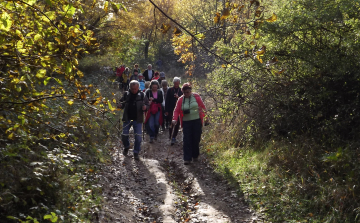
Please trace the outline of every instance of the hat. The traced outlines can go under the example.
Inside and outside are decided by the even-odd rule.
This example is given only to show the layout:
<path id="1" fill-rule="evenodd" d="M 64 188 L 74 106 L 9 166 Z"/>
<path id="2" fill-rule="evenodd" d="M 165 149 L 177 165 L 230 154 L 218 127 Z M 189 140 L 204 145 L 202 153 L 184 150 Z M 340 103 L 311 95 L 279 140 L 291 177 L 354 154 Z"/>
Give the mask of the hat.
<path id="1" fill-rule="evenodd" d="M 164 72 L 160 72 L 160 77 L 165 77 L 165 73 Z"/>
<path id="2" fill-rule="evenodd" d="M 139 78 L 140 76 L 143 77 L 143 74 L 139 73 L 138 76 Z"/>

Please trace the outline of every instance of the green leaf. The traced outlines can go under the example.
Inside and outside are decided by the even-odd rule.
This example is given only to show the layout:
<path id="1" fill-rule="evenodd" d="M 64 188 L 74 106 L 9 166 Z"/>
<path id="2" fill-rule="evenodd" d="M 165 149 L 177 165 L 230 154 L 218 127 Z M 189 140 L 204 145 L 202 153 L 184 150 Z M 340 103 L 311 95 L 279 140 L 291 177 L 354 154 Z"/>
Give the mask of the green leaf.
<path id="1" fill-rule="evenodd" d="M 52 77 L 47 77 L 44 81 L 44 85 L 46 86 L 49 82 Z"/>
<path id="2" fill-rule="evenodd" d="M 65 15 L 65 16 L 70 18 L 71 17 L 73 16 L 76 10 L 76 8 L 71 5 L 67 5 L 63 7 L 64 10 L 66 14 Z"/>
<path id="3" fill-rule="evenodd" d="M 62 81 L 60 79 L 56 78 L 53 78 L 61 85 L 63 85 Z"/>
<path id="4" fill-rule="evenodd" d="M 53 212 L 51 212 L 51 215 L 45 215 L 44 217 L 45 221 L 47 219 L 51 220 L 51 222 L 57 222 L 58 218 L 56 214 Z"/>
<path id="5" fill-rule="evenodd" d="M 122 7 L 124 11 L 128 12 L 127 8 L 121 3 L 119 3 L 117 4 L 121 6 L 121 9 Z"/>
<path id="6" fill-rule="evenodd" d="M 25 0 L 26 3 L 30 5 L 34 5 L 35 4 L 37 0 Z"/>
<path id="7" fill-rule="evenodd" d="M 70 74 L 72 70 L 72 68 L 71 63 L 67 62 L 65 62 L 65 69 L 66 67 L 65 72 L 66 74 Z"/>
<path id="8" fill-rule="evenodd" d="M 12 21 L 10 15 L 8 13 L 4 12 L 3 12 L 0 18 L 0 30 L 9 31 L 12 25 Z"/>
<path id="9" fill-rule="evenodd" d="M 42 79 L 45 78 L 46 73 L 46 69 L 40 69 L 40 71 L 39 69 L 36 75 L 36 76 L 38 79 Z"/>

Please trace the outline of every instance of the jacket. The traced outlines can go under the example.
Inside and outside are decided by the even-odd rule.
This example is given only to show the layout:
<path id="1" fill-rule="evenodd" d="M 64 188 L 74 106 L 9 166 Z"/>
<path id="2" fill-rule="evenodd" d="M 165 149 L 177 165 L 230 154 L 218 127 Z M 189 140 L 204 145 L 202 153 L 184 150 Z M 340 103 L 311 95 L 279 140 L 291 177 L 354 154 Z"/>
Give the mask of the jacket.
<path id="1" fill-rule="evenodd" d="M 182 127 L 183 125 L 183 116 L 182 104 L 184 97 L 185 96 L 181 96 L 178 100 L 176 104 L 176 106 L 173 113 L 173 120 L 177 121 L 179 116 L 180 116 L 180 122 Z M 205 116 L 206 108 L 199 94 L 195 93 L 193 93 L 192 96 L 194 96 L 198 104 L 199 110 L 199 115 L 202 123 Z"/>
<path id="2" fill-rule="evenodd" d="M 154 72 L 155 73 L 153 69 L 152 71 L 152 75 L 150 79 L 148 77 L 148 70 L 145 70 L 143 74 L 143 75 L 145 79 L 145 81 L 151 81 L 154 76 Z"/>
<path id="3" fill-rule="evenodd" d="M 145 94 L 139 90 L 137 94 L 136 100 L 137 114 L 137 123 L 142 123 L 144 122 L 142 106 L 145 105 L 146 105 L 147 109 L 149 109 L 149 101 Z M 127 122 L 125 121 L 129 121 L 128 116 L 128 109 L 130 97 L 129 93 L 130 94 L 132 94 L 128 91 L 126 92 L 124 92 L 124 94 L 122 98 L 120 100 L 121 106 L 119 106 L 123 109 L 124 109 L 122 121 Z"/>
<path id="4" fill-rule="evenodd" d="M 168 89 L 165 99 L 165 112 L 172 114 L 176 105 L 176 103 L 178 99 L 174 97 L 174 94 L 177 92 L 179 97 L 183 95 L 182 91 L 181 91 L 180 87 L 176 89 L 178 90 L 176 91 L 175 91 L 174 87 Z"/>
<path id="5" fill-rule="evenodd" d="M 154 98 L 150 106 L 150 107 L 149 111 L 146 114 L 145 122 L 146 124 L 151 115 L 151 111 L 152 109 L 151 107 L 156 107 L 157 110 L 161 112 L 160 114 L 162 114 L 162 108 L 161 105 L 163 101 L 163 94 L 161 90 L 157 90 L 157 97 L 156 99 Z M 150 89 L 145 92 L 146 97 L 149 98 L 153 97 L 152 91 Z M 162 115 L 160 115 L 159 120 L 159 124 L 162 125 L 163 120 Z"/>

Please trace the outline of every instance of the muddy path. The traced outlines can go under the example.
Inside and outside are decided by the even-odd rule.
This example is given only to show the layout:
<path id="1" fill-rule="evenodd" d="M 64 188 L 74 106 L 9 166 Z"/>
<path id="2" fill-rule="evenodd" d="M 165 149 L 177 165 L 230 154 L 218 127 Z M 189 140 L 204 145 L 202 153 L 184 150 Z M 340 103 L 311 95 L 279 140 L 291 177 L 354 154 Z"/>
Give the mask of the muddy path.
<path id="1" fill-rule="evenodd" d="M 204 155 L 200 155 L 198 162 L 183 166 L 182 139 L 182 131 L 177 138 L 179 142 L 171 147 L 167 130 L 160 133 L 157 141 L 150 143 L 146 135 L 145 140 L 142 144 L 141 161 L 134 161 L 131 149 L 127 157 L 123 155 L 121 144 L 115 146 L 112 155 L 112 164 L 105 166 L 101 174 L 101 182 L 103 190 L 103 195 L 105 202 L 98 218 L 98 222 L 190 222 L 263 222 L 260 218 L 251 211 L 244 201 L 240 191 L 233 187 L 212 169 Z"/>

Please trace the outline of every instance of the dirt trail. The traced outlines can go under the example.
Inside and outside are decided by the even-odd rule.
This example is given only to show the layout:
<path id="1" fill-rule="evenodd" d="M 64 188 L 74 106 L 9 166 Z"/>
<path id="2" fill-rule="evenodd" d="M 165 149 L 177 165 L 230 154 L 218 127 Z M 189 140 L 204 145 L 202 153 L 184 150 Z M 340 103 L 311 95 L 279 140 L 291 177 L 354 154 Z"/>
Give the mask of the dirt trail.
<path id="1" fill-rule="evenodd" d="M 134 161 L 131 149 L 128 156 L 123 156 L 121 146 L 115 147 L 112 156 L 112 164 L 106 167 L 102 174 L 103 195 L 106 201 L 99 216 L 99 222 L 190 222 L 262 222 L 255 214 L 251 212 L 237 191 L 231 186 L 209 166 L 204 155 L 200 155 L 199 161 L 187 166 L 183 166 L 182 139 L 181 131 L 177 137 L 180 142 L 170 147 L 167 129 L 164 133 L 160 133 L 157 141 L 150 144 L 147 136 L 142 144 L 141 161 Z"/>

